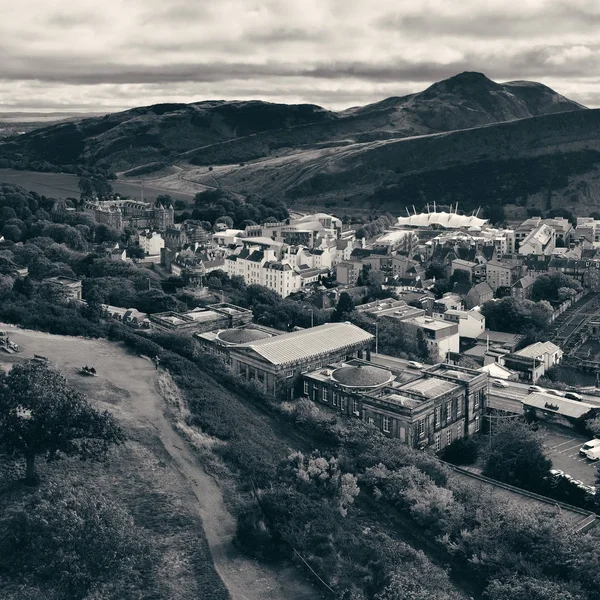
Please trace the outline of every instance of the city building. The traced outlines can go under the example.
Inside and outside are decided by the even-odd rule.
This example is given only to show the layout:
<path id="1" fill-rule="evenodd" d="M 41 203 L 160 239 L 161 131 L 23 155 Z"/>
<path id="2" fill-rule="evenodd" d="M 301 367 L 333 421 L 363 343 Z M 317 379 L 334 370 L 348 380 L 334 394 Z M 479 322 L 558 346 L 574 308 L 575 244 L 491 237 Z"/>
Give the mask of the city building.
<path id="1" fill-rule="evenodd" d="M 468 276 L 469 281 L 473 281 L 475 269 L 479 266 L 478 263 L 470 261 L 459 259 L 454 259 L 451 264 L 451 274 L 453 274 L 457 271 L 465 272 Z"/>
<path id="2" fill-rule="evenodd" d="M 304 373 L 320 368 L 329 363 L 365 357 L 370 360 L 370 349 L 374 340 L 374 336 L 349 323 L 329 323 L 324 325 L 240 344 L 229 350 L 229 360 L 232 370 L 237 374 L 247 380 L 255 379 L 264 386 L 268 393 L 274 397 L 288 400 L 300 396 L 302 392 L 302 377 Z"/>
<path id="3" fill-rule="evenodd" d="M 511 286 L 511 294 L 515 299 L 521 300 L 530 299 L 533 289 L 534 277 L 528 275 L 523 277 Z"/>
<path id="4" fill-rule="evenodd" d="M 384 299 L 360 305 L 355 308 L 356 312 L 368 315 L 377 319 L 384 317 L 392 318 L 398 321 L 404 321 L 419 316 L 425 315 L 425 310 L 409 305 L 403 300 Z"/>
<path id="5" fill-rule="evenodd" d="M 556 246 L 556 231 L 546 224 L 542 224 L 529 233 L 521 242 L 518 251 L 520 255 L 527 256 L 525 255 L 547 256 L 552 254 Z"/>
<path id="6" fill-rule="evenodd" d="M 411 447 L 438 451 L 455 440 L 479 432 L 486 404 L 488 375 L 472 370 L 445 364 L 435 365 L 419 371 L 400 371 L 396 369 L 379 367 L 360 360 L 351 360 L 331 364 L 303 375 L 303 394 L 319 404 L 323 404 L 342 415 L 359 418 L 373 425 L 389 437 L 395 437 Z"/>
<path id="7" fill-rule="evenodd" d="M 557 345 L 547 341 L 548 342 L 537 342 L 530 345 L 515 352 L 516 355 L 539 359 L 543 362 L 545 371 L 547 371 L 561 362 L 563 355 L 562 349 Z"/>
<path id="8" fill-rule="evenodd" d="M 219 303 L 202 308 L 197 308 L 184 313 L 173 312 L 159 313 L 148 315 L 153 327 L 159 330 L 181 332 L 200 332 L 237 327 L 250 323 L 252 319 L 252 310 L 225 303 Z"/>
<path id="9" fill-rule="evenodd" d="M 446 361 L 448 353 L 453 352 L 458 353 L 460 348 L 460 340 L 458 332 L 458 324 L 425 316 L 419 316 L 403 321 L 407 326 L 421 331 L 427 344 L 430 355 L 436 360 Z"/>
<path id="10" fill-rule="evenodd" d="M 444 313 L 449 310 L 463 310 L 463 301 L 461 295 L 450 292 L 446 292 L 441 298 L 434 301 L 433 304 L 432 312 L 435 317 L 441 318 Z"/>
<path id="11" fill-rule="evenodd" d="M 486 281 L 494 292 L 500 287 L 511 287 L 522 277 L 522 268 L 520 263 L 510 262 L 489 261 L 486 266 Z"/>
<path id="12" fill-rule="evenodd" d="M 467 309 L 471 309 L 480 306 L 494 298 L 494 291 L 488 282 L 483 282 L 473 286 L 468 292 L 465 298 L 465 304 Z"/>
<path id="13" fill-rule="evenodd" d="M 172 206 L 166 207 L 160 204 L 153 205 L 142 200 L 124 199 L 116 199 L 107 201 L 93 201 L 84 203 L 84 213 L 91 215 L 96 221 L 121 230 L 126 226 L 136 229 L 151 228 L 162 232 L 174 225 L 174 210 Z"/>
<path id="14" fill-rule="evenodd" d="M 556 217 L 554 218 L 543 219 L 542 223 L 552 228 L 556 233 L 556 239 L 561 240 L 562 246 L 568 247 L 574 231 L 573 227 L 570 221 L 563 217 Z"/>
<path id="15" fill-rule="evenodd" d="M 467 338 L 474 339 L 479 337 L 485 330 L 485 318 L 478 310 L 455 310 L 451 309 L 446 311 L 443 315 L 443 319 L 446 321 L 456 323 L 458 326 L 458 333 L 460 338 Z"/>
<path id="16" fill-rule="evenodd" d="M 165 241 L 162 236 L 158 231 L 144 231 L 139 234 L 138 239 L 140 247 L 142 248 L 147 256 L 160 256 L 161 252 L 161 249 L 165 247 Z"/>
<path id="17" fill-rule="evenodd" d="M 355 286 L 362 268 L 362 264 L 355 262 L 340 262 L 336 268 L 336 278 L 338 282 L 343 285 Z"/>

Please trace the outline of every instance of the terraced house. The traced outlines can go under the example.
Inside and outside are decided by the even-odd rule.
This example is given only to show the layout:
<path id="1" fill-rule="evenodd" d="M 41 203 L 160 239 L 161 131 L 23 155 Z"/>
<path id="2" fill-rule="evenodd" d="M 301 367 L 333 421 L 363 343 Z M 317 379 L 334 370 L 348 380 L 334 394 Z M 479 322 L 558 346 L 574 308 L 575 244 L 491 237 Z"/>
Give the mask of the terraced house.
<path id="1" fill-rule="evenodd" d="M 317 403 L 321 403 L 346 416 L 359 418 L 375 426 L 388 436 L 397 438 L 413 448 L 428 448 L 437 451 L 459 438 L 477 433 L 481 426 L 487 398 L 488 378 L 486 373 L 443 363 L 425 368 L 420 371 L 411 370 L 400 371 L 382 368 L 361 360 L 352 360 L 328 365 L 303 376 L 303 394 Z"/>

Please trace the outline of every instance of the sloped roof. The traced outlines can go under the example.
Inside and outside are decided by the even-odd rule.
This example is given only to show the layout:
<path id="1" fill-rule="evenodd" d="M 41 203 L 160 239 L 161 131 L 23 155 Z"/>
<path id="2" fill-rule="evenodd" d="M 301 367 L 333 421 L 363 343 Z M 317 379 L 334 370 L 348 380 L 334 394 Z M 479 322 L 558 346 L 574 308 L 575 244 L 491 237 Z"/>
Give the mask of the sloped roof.
<path id="1" fill-rule="evenodd" d="M 271 338 L 248 343 L 238 346 L 238 350 L 246 350 L 254 352 L 273 364 L 282 365 L 308 359 L 340 350 L 358 344 L 369 344 L 375 337 L 355 325 L 348 323 L 329 323 L 324 325 L 285 334 Z"/>
<path id="2" fill-rule="evenodd" d="M 471 290 L 472 291 L 480 296 L 486 294 L 492 294 L 493 296 L 493 290 L 490 285 L 486 282 L 482 282 L 472 287 Z"/>
<path id="3" fill-rule="evenodd" d="M 502 379 L 506 380 L 513 376 L 513 372 L 503 366 L 499 364 L 494 362 L 484 366 L 477 369 L 478 371 L 486 373 L 491 377 L 497 379 Z"/>
<path id="4" fill-rule="evenodd" d="M 598 407 L 583 402 L 575 401 L 541 392 L 537 392 L 528 395 L 523 400 L 523 406 L 540 409 L 557 414 L 574 418 L 579 418 L 585 415 L 591 410 Z M 556 409 L 550 408 L 555 406 Z"/>
<path id="5" fill-rule="evenodd" d="M 552 354 L 560 350 L 560 347 L 550 342 L 536 342 L 524 348 L 515 352 L 515 354 L 532 358 L 537 358 L 544 354 Z"/>
<path id="6" fill-rule="evenodd" d="M 515 288 L 520 288 L 525 289 L 529 287 L 533 284 L 535 280 L 533 277 L 529 276 L 524 276 L 516 282 L 513 286 Z"/>

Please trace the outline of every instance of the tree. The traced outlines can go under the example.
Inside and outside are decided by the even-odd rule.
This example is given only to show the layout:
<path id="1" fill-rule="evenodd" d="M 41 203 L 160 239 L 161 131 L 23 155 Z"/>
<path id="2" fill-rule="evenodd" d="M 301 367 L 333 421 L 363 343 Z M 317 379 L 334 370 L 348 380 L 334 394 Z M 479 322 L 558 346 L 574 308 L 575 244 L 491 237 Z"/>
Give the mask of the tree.
<path id="1" fill-rule="evenodd" d="M 224 216 L 217 218 L 215 222 L 215 225 L 220 224 L 225 224 L 228 229 L 234 228 L 233 227 L 234 223 L 233 219 L 229 216 Z"/>
<path id="2" fill-rule="evenodd" d="M 2 229 L 2 236 L 6 239 L 15 242 L 19 242 L 22 237 L 22 231 L 17 225 L 8 223 Z"/>
<path id="3" fill-rule="evenodd" d="M 125 438 L 123 432 L 114 419 L 107 411 L 101 412 L 92 407 L 82 394 L 71 388 L 59 372 L 49 368 L 46 364 L 31 361 L 23 365 L 15 365 L 9 373 L 0 379 L 0 444 L 7 452 L 22 456 L 26 462 L 26 481 L 33 484 L 36 480 L 35 463 L 36 457 L 43 456 L 49 461 L 58 460 L 62 455 L 78 456 L 83 460 L 104 460 L 111 444 L 121 444 Z"/>
<path id="4" fill-rule="evenodd" d="M 417 347 L 417 352 L 419 356 L 423 359 L 427 359 L 430 357 L 430 353 L 426 338 L 425 337 L 423 331 L 419 328 L 416 333 Z"/>
<path id="5" fill-rule="evenodd" d="M 585 424 L 587 429 L 596 437 L 600 437 L 600 416 L 596 416 L 596 417 L 586 420 Z"/>
<path id="6" fill-rule="evenodd" d="M 484 475 L 516 486 L 535 491 L 542 488 L 544 480 L 552 466 L 552 462 L 544 455 L 542 438 L 527 425 L 521 422 L 510 421 L 494 423 L 484 471 Z"/>
<path id="7" fill-rule="evenodd" d="M 87 178 L 80 178 L 78 184 L 78 188 L 80 189 L 81 201 L 87 200 L 91 200 L 94 195 L 94 188 L 91 180 Z"/>
<path id="8" fill-rule="evenodd" d="M 47 487 L 27 496 L 24 502 L 18 500 L 10 505 L 6 501 L 0 511 L 0 571 L 19 584 L 24 581 L 55 590 L 58 595 L 52 597 L 74 600 L 91 597 L 108 597 L 103 594 L 88 596 L 88 592 L 99 591 L 105 583 L 118 588 L 120 581 L 131 581 L 150 558 L 150 546 L 142 530 L 136 526 L 131 516 L 123 507 L 93 490 L 51 482 Z M 129 597 L 126 592 L 116 597 Z"/>
<path id="9" fill-rule="evenodd" d="M 354 311 L 355 307 L 351 296 L 346 292 L 341 292 L 338 302 L 332 314 L 331 321 L 334 322 L 340 322 L 348 320 L 350 313 Z"/>
<path id="10" fill-rule="evenodd" d="M 127 253 L 130 258 L 137 259 L 143 259 L 145 256 L 145 252 L 143 248 L 141 246 L 137 245 L 132 245 L 127 248 Z"/>
<path id="11" fill-rule="evenodd" d="M 582 597 L 578 593 L 572 594 L 568 585 L 540 578 L 517 576 L 502 581 L 498 580 L 493 580 L 486 589 L 485 596 L 487 600 L 577 600 Z"/>

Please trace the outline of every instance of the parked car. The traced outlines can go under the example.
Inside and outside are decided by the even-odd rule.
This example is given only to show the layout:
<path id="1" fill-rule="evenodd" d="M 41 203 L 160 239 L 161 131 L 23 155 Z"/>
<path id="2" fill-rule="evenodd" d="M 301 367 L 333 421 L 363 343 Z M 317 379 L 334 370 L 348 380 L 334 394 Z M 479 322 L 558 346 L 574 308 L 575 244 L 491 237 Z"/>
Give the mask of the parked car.
<path id="1" fill-rule="evenodd" d="M 564 476 L 564 472 L 562 470 L 556 469 L 552 469 L 551 468 L 550 473 L 553 477 L 560 477 Z"/>
<path id="2" fill-rule="evenodd" d="M 545 390 L 539 386 L 535 385 L 531 385 L 528 389 L 529 393 L 537 393 L 542 392 Z"/>
<path id="3" fill-rule="evenodd" d="M 593 496 L 597 495 L 596 494 L 596 487 L 594 486 L 584 486 L 585 491 L 589 494 Z"/>
<path id="4" fill-rule="evenodd" d="M 549 389 L 545 391 L 548 394 L 560 397 L 563 397 L 563 394 L 557 390 L 551 389 Z"/>
<path id="5" fill-rule="evenodd" d="M 416 369 L 420 369 L 423 368 L 423 364 L 419 362 L 415 361 L 409 361 L 407 366 L 410 368 Z"/>
<path id="6" fill-rule="evenodd" d="M 579 454 L 583 456 L 588 456 L 588 452 L 597 448 L 600 449 L 600 439 L 593 439 L 583 444 L 579 451 Z"/>
<path id="7" fill-rule="evenodd" d="M 509 385 L 506 381 L 497 379 L 495 380 L 493 380 L 492 384 L 494 387 L 503 388 L 507 388 L 510 386 Z"/>
<path id="8" fill-rule="evenodd" d="M 581 402 L 582 401 L 582 397 L 578 394 L 574 392 L 566 392 L 564 395 L 565 398 L 568 399 Z"/>

